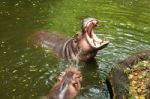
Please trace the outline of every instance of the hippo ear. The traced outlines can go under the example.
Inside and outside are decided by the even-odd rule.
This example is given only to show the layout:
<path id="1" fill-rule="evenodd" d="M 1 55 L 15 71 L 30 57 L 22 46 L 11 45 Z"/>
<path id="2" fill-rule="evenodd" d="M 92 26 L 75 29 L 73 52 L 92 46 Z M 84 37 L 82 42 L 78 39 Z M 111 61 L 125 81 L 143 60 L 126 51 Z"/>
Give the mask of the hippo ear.
<path id="1" fill-rule="evenodd" d="M 77 42 L 81 36 L 82 33 L 81 32 L 77 32 L 73 37 L 75 42 Z"/>
<path id="2" fill-rule="evenodd" d="M 77 32 L 74 36 L 74 38 L 79 38 L 81 36 L 81 32 Z"/>

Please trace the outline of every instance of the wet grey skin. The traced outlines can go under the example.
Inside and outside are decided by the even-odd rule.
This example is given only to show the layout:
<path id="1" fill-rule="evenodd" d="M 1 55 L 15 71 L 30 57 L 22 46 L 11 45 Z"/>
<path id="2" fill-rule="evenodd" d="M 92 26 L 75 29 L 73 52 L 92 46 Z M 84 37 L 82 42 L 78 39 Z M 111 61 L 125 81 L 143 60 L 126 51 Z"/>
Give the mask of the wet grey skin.
<path id="1" fill-rule="evenodd" d="M 58 53 L 61 57 L 66 59 L 69 60 L 77 60 L 77 59 L 81 61 L 86 61 L 92 59 L 96 56 L 98 50 L 101 50 L 106 47 L 109 43 L 109 41 L 107 39 L 103 38 L 101 39 L 97 37 L 93 30 L 98 24 L 100 22 L 97 19 L 93 18 L 85 18 L 82 22 L 82 30 L 81 32 L 77 32 L 72 38 L 67 38 L 59 35 L 59 33 L 52 33 L 41 31 L 37 31 L 31 36 L 30 36 L 28 40 L 33 43 L 37 46 L 40 46 L 46 48 L 51 49 Z"/>
<path id="2" fill-rule="evenodd" d="M 68 90 L 69 83 L 71 82 L 72 78 L 71 76 L 73 75 L 67 74 L 66 74 L 63 81 L 58 85 L 54 87 L 47 98 L 50 99 L 70 99 L 67 94 L 69 94 L 67 90 Z"/>
<path id="3" fill-rule="evenodd" d="M 56 82 L 54 86 L 50 91 L 48 97 L 47 95 L 47 99 L 74 99 L 79 91 L 81 87 L 80 82 L 82 79 L 80 70 L 77 68 L 72 67 L 68 67 L 62 75 L 59 76 L 61 77 L 59 77 L 57 82 Z"/>

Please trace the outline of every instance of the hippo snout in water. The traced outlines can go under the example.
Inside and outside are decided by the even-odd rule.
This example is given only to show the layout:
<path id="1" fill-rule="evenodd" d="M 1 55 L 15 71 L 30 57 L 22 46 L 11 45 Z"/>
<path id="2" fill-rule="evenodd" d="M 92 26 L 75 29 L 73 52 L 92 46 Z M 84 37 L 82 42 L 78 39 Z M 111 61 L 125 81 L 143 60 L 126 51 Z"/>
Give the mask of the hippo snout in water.
<path id="1" fill-rule="evenodd" d="M 39 31 L 35 33 L 31 36 L 29 37 L 28 41 L 33 43 L 37 46 L 46 47 L 46 48 L 50 48 L 55 51 L 61 56 L 69 60 L 76 60 L 77 58 L 82 61 L 86 61 L 90 59 L 93 59 L 97 53 L 97 51 L 102 49 L 106 47 L 109 43 L 109 41 L 107 39 L 103 38 L 102 39 L 97 37 L 93 30 L 98 24 L 100 22 L 97 19 L 93 18 L 87 18 L 82 21 L 82 31 L 75 34 L 73 38 L 66 38 L 59 35 L 57 34 L 59 33 L 51 33 L 40 31 Z"/>
<path id="2" fill-rule="evenodd" d="M 63 73 L 59 76 L 57 81 L 54 86 L 50 91 L 48 97 L 47 95 L 47 99 L 74 99 L 79 91 L 81 87 L 81 84 L 80 83 L 82 79 L 81 73 L 79 69 L 71 66 L 67 67 L 69 68 L 66 68 L 64 72 L 61 72 Z"/>

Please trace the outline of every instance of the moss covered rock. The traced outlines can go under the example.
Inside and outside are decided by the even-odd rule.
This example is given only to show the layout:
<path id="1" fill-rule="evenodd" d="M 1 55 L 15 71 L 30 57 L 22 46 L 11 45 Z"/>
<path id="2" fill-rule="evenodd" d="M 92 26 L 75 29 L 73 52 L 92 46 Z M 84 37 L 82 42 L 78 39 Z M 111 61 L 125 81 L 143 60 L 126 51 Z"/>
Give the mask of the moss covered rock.
<path id="1" fill-rule="evenodd" d="M 150 49 L 149 49 L 137 53 L 129 57 L 123 61 L 118 64 L 118 66 L 117 66 L 111 70 L 110 75 L 108 78 L 108 80 L 111 96 L 114 99 L 146 99 L 150 99 L 150 64 Z"/>

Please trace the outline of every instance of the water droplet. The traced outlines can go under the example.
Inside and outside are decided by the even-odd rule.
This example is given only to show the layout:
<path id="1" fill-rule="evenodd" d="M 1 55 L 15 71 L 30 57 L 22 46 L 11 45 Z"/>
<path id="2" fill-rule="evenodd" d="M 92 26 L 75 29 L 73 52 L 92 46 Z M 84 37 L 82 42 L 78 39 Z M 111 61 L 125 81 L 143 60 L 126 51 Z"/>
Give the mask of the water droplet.
<path id="1" fill-rule="evenodd" d="M 25 84 L 25 87 L 28 87 L 28 84 Z"/>
<path id="2" fill-rule="evenodd" d="M 39 71 L 40 72 L 42 72 L 41 68 Z"/>
<path id="3" fill-rule="evenodd" d="M 49 83 L 46 79 L 45 84 L 45 85 L 49 85 L 47 84 Z"/>
<path id="4" fill-rule="evenodd" d="M 29 61 L 26 59 L 23 61 L 27 63 Z"/>
<path id="5" fill-rule="evenodd" d="M 32 77 L 28 77 L 29 81 L 31 78 Z"/>
<path id="6" fill-rule="evenodd" d="M 51 10 L 50 13 L 53 13 L 53 10 Z"/>
<path id="7" fill-rule="evenodd" d="M 53 80 L 53 77 L 51 77 L 47 78 L 51 81 Z"/>
<path id="8" fill-rule="evenodd" d="M 14 53 L 17 53 L 17 50 L 14 50 Z"/>
<path id="9" fill-rule="evenodd" d="M 127 23 L 128 27 L 129 26 L 133 25 L 131 23 Z"/>
<path id="10" fill-rule="evenodd" d="M 14 92 L 17 90 L 15 89 L 11 90 Z"/>
<path id="11" fill-rule="evenodd" d="M 24 48 L 27 50 L 28 50 L 32 49 L 29 47 Z"/>
<path id="12" fill-rule="evenodd" d="M 50 64 L 45 64 L 46 67 L 50 66 L 48 65 Z"/>
<path id="13" fill-rule="evenodd" d="M 16 79 L 18 79 L 18 76 L 13 77 Z"/>
<path id="14" fill-rule="evenodd" d="M 3 41 L 0 43 L 4 44 L 6 42 Z"/>
<path id="15" fill-rule="evenodd" d="M 124 23 L 120 23 L 121 26 L 125 26 L 125 24 Z"/>
<path id="16" fill-rule="evenodd" d="M 37 70 L 35 69 L 32 69 L 28 71 L 33 72 Z"/>
<path id="17" fill-rule="evenodd" d="M 19 70 L 15 70 L 11 73 L 15 73 Z"/>
<path id="18" fill-rule="evenodd" d="M 15 6 L 18 6 L 19 4 L 20 3 L 16 3 Z"/>
<path id="19" fill-rule="evenodd" d="M 36 20 L 37 23 L 41 22 L 39 21 L 41 20 Z"/>
<path id="20" fill-rule="evenodd" d="M 32 96 L 35 96 L 33 93 Z"/>
<path id="21" fill-rule="evenodd" d="M 26 80 L 22 80 L 22 82 L 26 82 Z"/>
<path id="22" fill-rule="evenodd" d="M 43 79 L 45 77 L 41 76 L 40 79 Z"/>
<path id="23" fill-rule="evenodd" d="M 144 30 L 148 30 L 148 27 L 144 27 Z"/>
<path id="24" fill-rule="evenodd" d="M 19 62 L 16 64 L 20 65 L 23 65 L 23 62 Z"/>
<path id="25" fill-rule="evenodd" d="M 4 45 L 0 45 L 2 47 L 4 47 Z"/>
<path id="26" fill-rule="evenodd" d="M 10 47 L 8 47 L 7 50 L 10 50 Z"/>
<path id="27" fill-rule="evenodd" d="M 20 20 L 20 18 L 16 18 L 16 20 Z"/>
<path id="28" fill-rule="evenodd" d="M 24 58 L 24 55 L 21 55 L 22 58 Z"/>
<path id="29" fill-rule="evenodd" d="M 34 4 L 32 4 L 34 8 L 35 6 L 37 5 L 33 3 Z"/>
<path id="30" fill-rule="evenodd" d="M 9 16 L 11 14 L 8 12 L 5 13 Z"/>

